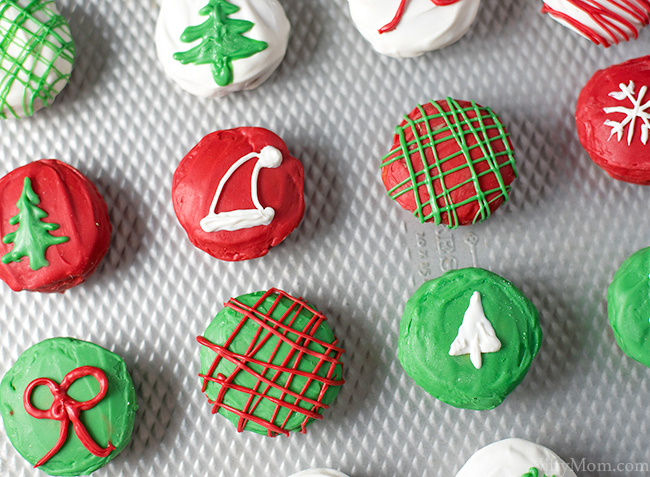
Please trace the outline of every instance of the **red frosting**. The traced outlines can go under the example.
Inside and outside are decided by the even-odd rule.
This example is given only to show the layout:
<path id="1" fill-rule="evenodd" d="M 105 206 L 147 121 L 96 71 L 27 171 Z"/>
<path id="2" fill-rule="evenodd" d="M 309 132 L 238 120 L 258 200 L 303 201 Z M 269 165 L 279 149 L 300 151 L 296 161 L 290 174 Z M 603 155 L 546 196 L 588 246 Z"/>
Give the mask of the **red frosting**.
<path id="1" fill-rule="evenodd" d="M 645 145 L 642 140 L 645 123 L 642 116 L 650 112 L 650 103 L 647 109 L 643 106 L 650 102 L 650 57 L 645 56 L 597 71 L 587 83 L 579 95 L 575 117 L 579 140 L 593 161 L 615 179 L 638 184 L 650 185 L 650 139 Z M 620 123 L 622 133 L 620 139 L 612 124 Z M 624 111 L 629 109 L 632 119 L 625 124 L 628 114 Z M 635 105 L 632 100 L 638 102 L 639 110 L 634 114 Z M 618 111 L 605 112 L 604 108 L 617 108 Z M 633 90 L 629 85 L 633 82 Z M 627 90 L 628 94 L 624 93 L 623 89 Z M 621 100 L 611 95 L 617 95 Z"/>
<path id="2" fill-rule="evenodd" d="M 408 0 L 401 0 L 396 13 L 393 19 L 386 25 L 379 29 L 380 34 L 386 33 L 395 29 L 398 25 L 403 15 Z M 430 0 L 437 6 L 448 6 L 454 4 L 460 0 Z"/>
<path id="3" fill-rule="evenodd" d="M 404 208 L 414 213 L 421 222 L 439 223 L 453 227 L 470 224 L 483 220 L 506 200 L 510 184 L 516 176 L 512 155 L 512 147 L 505 128 L 491 117 L 491 110 L 466 101 L 456 101 L 449 99 L 434 102 L 448 115 L 444 118 L 431 102 L 416 107 L 397 128 L 391 151 L 382 162 L 382 179 L 389 194 Z M 462 108 L 463 112 L 451 112 L 450 103 Z M 431 190 L 425 178 L 425 166 L 431 179 Z M 440 220 L 436 220 L 432 204 L 436 204 Z M 487 128 L 487 138 L 480 128 L 481 124 Z M 416 177 L 418 185 L 414 190 L 412 177 Z M 429 117 L 428 121 L 423 119 L 422 111 Z M 419 151 L 420 146 L 424 152 L 424 161 Z M 481 119 L 477 119 L 477 110 L 481 111 Z M 430 189 L 435 195 L 435 202 L 430 193 Z M 492 156 L 488 162 L 486 154 Z M 404 154 L 406 148 L 409 152 Z"/>
<path id="4" fill-rule="evenodd" d="M 263 128 L 244 127 L 235 129 L 219 131 L 207 135 L 186 155 L 177 168 L 173 178 L 172 191 L 173 206 L 179 220 L 194 245 L 218 259 L 236 261 L 256 258 L 265 255 L 269 249 L 283 241 L 289 233 L 299 225 L 304 213 L 303 183 L 304 177 L 302 164 L 290 155 L 284 142 L 275 134 Z M 223 230 L 204 232 L 199 223 L 209 212 L 216 191 L 221 180 L 232 165 L 240 159 L 253 152 L 259 153 L 266 146 L 273 146 L 282 153 L 282 162 L 278 167 L 260 169 L 257 188 L 260 205 L 274 209 L 275 215 L 271 223 L 232 231 Z M 251 196 L 251 177 L 257 160 L 250 160 L 237 169 L 225 184 L 215 208 L 214 213 L 254 208 Z"/>
<path id="5" fill-rule="evenodd" d="M 58 224 L 59 228 L 49 233 L 53 236 L 64 236 L 70 239 L 66 242 L 50 246 L 46 250 L 45 257 L 49 264 L 37 270 L 32 270 L 27 257 L 23 257 L 19 262 L 0 263 L 0 278 L 16 291 L 24 290 L 46 292 L 62 292 L 85 281 L 95 270 L 106 253 L 110 244 L 111 228 L 106 203 L 93 183 L 73 167 L 57 160 L 50 159 L 36 161 L 16 169 L 0 179 L 0 238 L 18 229 L 20 224 L 10 225 L 10 219 L 19 213 L 17 203 L 23 190 L 25 177 L 29 177 L 33 191 L 41 201 L 38 205 L 47 215 L 42 222 Z M 15 243 L 0 243 L 0 257 L 11 251 Z"/>

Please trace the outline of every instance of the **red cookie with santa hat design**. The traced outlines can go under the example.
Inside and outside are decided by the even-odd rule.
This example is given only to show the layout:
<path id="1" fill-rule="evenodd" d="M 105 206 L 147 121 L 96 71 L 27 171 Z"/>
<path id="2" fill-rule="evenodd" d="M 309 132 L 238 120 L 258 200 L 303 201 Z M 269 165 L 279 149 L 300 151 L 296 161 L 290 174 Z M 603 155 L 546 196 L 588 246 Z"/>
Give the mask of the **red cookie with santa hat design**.
<path id="1" fill-rule="evenodd" d="M 271 131 L 254 127 L 244 127 L 229 130 L 217 131 L 206 136 L 186 155 L 177 168 L 173 178 L 172 195 L 174 210 L 189 239 L 196 247 L 221 260 L 238 261 L 256 258 L 265 255 L 271 247 L 278 245 L 299 225 L 304 213 L 304 199 L 303 194 L 304 172 L 300 161 L 291 156 L 283 140 Z"/>
<path id="2" fill-rule="evenodd" d="M 60 161 L 52 159 L 35 161 L 14 170 L 0 179 L 0 270 L 0 278 L 15 291 L 24 290 L 46 292 L 62 292 L 85 281 L 96 269 L 110 246 L 111 228 L 106 203 L 93 183 L 73 167 Z"/>
<path id="3" fill-rule="evenodd" d="M 596 72 L 582 90 L 579 96 L 575 116 L 579 140 L 593 161 L 615 179 L 643 185 L 650 185 L 650 147 L 648 143 L 650 128 L 650 95 L 648 91 L 650 84 L 650 55 L 612 66 Z"/>

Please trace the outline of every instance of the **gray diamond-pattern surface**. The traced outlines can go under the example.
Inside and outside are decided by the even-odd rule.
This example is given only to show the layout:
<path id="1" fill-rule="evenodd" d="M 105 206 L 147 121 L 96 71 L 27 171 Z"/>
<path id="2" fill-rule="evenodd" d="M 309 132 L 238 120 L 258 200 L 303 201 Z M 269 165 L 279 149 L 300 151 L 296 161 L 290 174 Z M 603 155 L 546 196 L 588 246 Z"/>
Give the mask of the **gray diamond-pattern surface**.
<path id="1" fill-rule="evenodd" d="M 352 25 L 345 0 L 281 0 L 293 27 L 287 56 L 271 79 L 258 89 L 215 100 L 199 99 L 183 92 L 164 76 L 155 57 L 153 34 L 158 8 L 153 0 L 59 0 L 58 5 L 69 22 L 78 50 L 72 81 L 50 108 L 26 120 L 1 122 L 2 174 L 38 158 L 57 158 L 72 164 L 94 181 L 107 201 L 114 228 L 110 252 L 93 277 L 86 284 L 57 295 L 13 292 L 1 285 L 0 373 L 5 373 L 25 348 L 50 336 L 72 336 L 99 344 L 123 356 L 135 382 L 140 406 L 132 443 L 96 476 L 141 476 L 284 477 L 307 467 L 334 467 L 354 477 L 447 477 L 454 474 L 475 450 L 493 441 L 515 435 L 549 446 L 567 460 L 610 463 L 648 462 L 650 370 L 625 357 L 616 345 L 606 319 L 605 290 L 615 270 L 629 254 L 649 244 L 650 223 L 644 220 L 650 189 L 614 181 L 591 162 L 578 143 L 572 118 L 579 90 L 595 70 L 647 53 L 650 27 L 637 40 L 603 50 L 539 13 L 542 1 L 484 0 L 470 32 L 455 45 L 416 59 L 397 60 L 375 54 Z M 302 296 L 324 311 L 343 346 L 346 384 L 323 420 L 309 426 L 305 435 L 271 439 L 251 433 L 238 434 L 225 419 L 211 414 L 197 378 L 199 345 L 194 341 L 229 297 L 274 286 Z M 511 279 L 539 308 L 545 341 L 524 382 L 496 410 L 481 412 L 455 409 L 431 398 L 404 373 L 396 358 L 399 320 L 406 300 L 426 278 L 438 276 L 445 267 L 476 264 Z M 264 258 L 241 263 L 219 262 L 192 246 L 174 216 L 170 197 L 172 173 L 183 156 L 208 132 L 244 125 L 263 126 L 279 134 L 305 166 L 306 217 L 296 231 Z M 380 180 L 379 159 L 390 148 L 393 128 L 418 102 L 446 97 L 475 100 L 494 109 L 512 134 L 520 176 L 513 184 L 512 199 L 485 223 L 452 231 L 419 222 L 388 199 Z M 41 476 L 13 450 L 4 432 L 0 432 L 0 475 Z M 624 474 L 594 471 L 578 475 L 607 476 Z"/>

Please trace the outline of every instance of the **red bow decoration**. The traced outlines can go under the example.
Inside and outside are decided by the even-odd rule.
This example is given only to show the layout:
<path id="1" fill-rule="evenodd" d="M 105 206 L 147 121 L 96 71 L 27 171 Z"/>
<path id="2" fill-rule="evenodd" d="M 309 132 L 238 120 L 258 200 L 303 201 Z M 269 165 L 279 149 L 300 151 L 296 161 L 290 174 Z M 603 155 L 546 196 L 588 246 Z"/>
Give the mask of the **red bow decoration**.
<path id="1" fill-rule="evenodd" d="M 101 369 L 90 366 L 83 366 L 70 371 L 59 384 L 48 378 L 37 378 L 28 385 L 23 395 L 23 404 L 27 413 L 34 418 L 57 420 L 61 422 L 60 432 L 58 440 L 54 447 L 42 458 L 38 461 L 34 467 L 39 467 L 45 463 L 61 449 L 67 437 L 68 426 L 71 420 L 75 432 L 84 447 L 96 457 L 107 457 L 115 448 L 109 441 L 107 449 L 100 447 L 93 439 L 79 418 L 81 411 L 89 410 L 99 403 L 106 395 L 108 387 L 108 380 L 105 374 Z M 79 402 L 69 397 L 66 392 L 76 380 L 86 376 L 92 376 L 97 380 L 100 386 L 100 391 L 95 397 L 87 401 Z M 54 398 L 52 405 L 46 410 L 36 409 L 31 402 L 31 395 L 35 387 L 43 385 L 48 387 Z"/>
<path id="2" fill-rule="evenodd" d="M 401 0 L 399 7 L 395 16 L 389 23 L 378 30 L 380 34 L 382 34 L 393 30 L 396 28 L 400 21 L 406 6 L 407 0 Z M 447 6 L 455 3 L 460 0 L 430 0 L 437 6 Z"/>

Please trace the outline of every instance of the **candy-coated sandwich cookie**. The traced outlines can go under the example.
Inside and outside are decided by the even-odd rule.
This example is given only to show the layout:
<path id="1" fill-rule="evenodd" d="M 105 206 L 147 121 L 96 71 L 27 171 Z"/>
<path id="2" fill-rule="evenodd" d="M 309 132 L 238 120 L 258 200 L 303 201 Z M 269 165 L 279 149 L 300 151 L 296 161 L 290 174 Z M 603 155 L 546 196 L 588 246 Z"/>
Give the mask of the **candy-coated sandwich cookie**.
<path id="1" fill-rule="evenodd" d="M 18 452 L 31 464 L 48 474 L 69 476 L 86 475 L 102 467 L 120 453 L 130 441 L 137 409 L 135 389 L 124 362 L 119 356 L 95 344 L 70 338 L 53 338 L 41 342 L 26 350 L 6 374 L 0 384 L 0 411 L 8 437 Z"/>
<path id="2" fill-rule="evenodd" d="M 319 468 L 315 469 L 310 469 L 299 472 L 292 475 L 289 477 L 348 477 L 347 475 L 332 469 Z"/>
<path id="3" fill-rule="evenodd" d="M 280 3 L 276 0 L 163 0 L 155 32 L 155 39 L 158 57 L 165 72 L 182 88 L 192 94 L 207 97 L 223 96 L 235 91 L 252 89 L 265 82 L 281 62 L 286 52 L 290 29 L 290 24 Z"/>
<path id="4" fill-rule="evenodd" d="M 173 177 L 172 194 L 174 209 L 179 220 L 194 245 L 220 260 L 236 261 L 256 258 L 265 255 L 270 248 L 280 243 L 299 225 L 304 213 L 303 185 L 304 175 L 302 164 L 290 155 L 284 142 L 275 134 L 265 129 L 247 127 L 215 132 L 208 135 L 186 155 L 179 165 Z"/>
<path id="5" fill-rule="evenodd" d="M 575 473 L 571 469 L 567 463 L 546 447 L 519 438 L 509 438 L 490 444 L 476 452 L 457 473 L 456 477 L 575 477 Z"/>
<path id="6" fill-rule="evenodd" d="M 19 118 L 32 115 L 41 108 L 50 106 L 59 92 L 67 85 L 73 68 L 75 49 L 67 21 L 60 14 L 53 0 L 3 0 L 0 5 L 0 118 Z"/>
<path id="7" fill-rule="evenodd" d="M 256 292 L 230 299 L 207 328 L 203 336 L 197 338 L 202 347 L 200 351 L 202 388 L 212 406 L 212 413 L 220 413 L 233 423 L 239 432 L 246 430 L 269 436 L 288 435 L 292 431 L 305 432 L 305 427 L 313 421 L 322 418 L 322 413 L 334 400 L 343 382 L 341 356 L 343 352 L 324 315 L 302 300 L 275 289 L 264 292 Z"/>
<path id="8" fill-rule="evenodd" d="M 606 48 L 613 44 L 638 38 L 639 30 L 650 23 L 650 0 L 545 0 L 541 13 L 547 13 L 555 20 L 593 42 Z"/>
<path id="9" fill-rule="evenodd" d="M 382 158 L 382 179 L 390 197 L 415 215 L 421 223 L 444 224 L 451 228 L 483 221 L 509 197 L 510 185 L 517 175 L 512 145 L 507 131 L 494 112 L 473 102 L 459 101 L 449 98 L 418 105 L 395 130 L 394 141 L 389 153 Z"/>
<path id="10" fill-rule="evenodd" d="M 650 56 L 644 56 L 597 71 L 586 84 L 579 95 L 575 116 L 579 140 L 593 161 L 615 179 L 638 184 L 646 185 L 650 184 L 650 145 L 648 141 L 650 129 L 650 95 L 648 91 L 650 84 Z"/>
<path id="11" fill-rule="evenodd" d="M 62 292 L 85 281 L 96 269 L 110 246 L 111 228 L 106 203 L 93 183 L 73 167 L 60 161 L 51 159 L 35 161 L 14 170 L 0 179 L 0 278 L 16 291 L 24 290 L 46 292 Z"/>
<path id="12" fill-rule="evenodd" d="M 438 278 L 425 282 L 408 301 L 400 323 L 398 357 L 407 374 L 431 395 L 455 407 L 480 410 L 491 409 L 499 405 L 512 390 L 522 381 L 541 345 L 542 335 L 536 308 L 522 293 L 507 280 L 489 271 L 477 268 L 467 268 L 447 272 Z"/>
<path id="13" fill-rule="evenodd" d="M 481 0 L 348 0 L 351 17 L 360 32 L 378 53 L 398 58 L 418 56 L 430 51 L 442 48 L 457 41 L 467 32 L 475 17 Z"/>
<path id="14" fill-rule="evenodd" d="M 608 317 L 617 343 L 626 355 L 646 366 L 650 367 L 650 247 L 639 250 L 626 259 L 616 272 L 607 292 Z"/>

